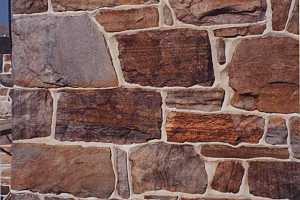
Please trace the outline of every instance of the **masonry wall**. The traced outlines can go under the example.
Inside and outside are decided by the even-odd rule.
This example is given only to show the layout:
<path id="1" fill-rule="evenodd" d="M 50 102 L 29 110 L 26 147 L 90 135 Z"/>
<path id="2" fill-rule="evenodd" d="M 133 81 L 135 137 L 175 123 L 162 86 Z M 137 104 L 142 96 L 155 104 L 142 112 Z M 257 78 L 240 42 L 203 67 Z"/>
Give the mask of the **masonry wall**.
<path id="1" fill-rule="evenodd" d="M 184 200 L 264 200 L 279 199 L 300 200 L 300 159 L 299 55 L 298 0 L 195 0 L 191 1 L 163 0 L 13 0 L 13 61 L 14 89 L 12 93 L 13 105 L 13 152 L 11 186 L 14 199 L 52 200 L 57 199 L 129 199 Z"/>

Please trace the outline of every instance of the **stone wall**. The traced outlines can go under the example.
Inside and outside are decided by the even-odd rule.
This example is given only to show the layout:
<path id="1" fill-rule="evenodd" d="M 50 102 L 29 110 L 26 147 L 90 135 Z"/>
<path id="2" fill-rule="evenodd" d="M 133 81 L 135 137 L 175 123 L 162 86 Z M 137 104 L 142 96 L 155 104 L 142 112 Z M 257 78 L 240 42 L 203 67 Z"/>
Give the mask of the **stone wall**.
<path id="1" fill-rule="evenodd" d="M 300 151 L 299 60 L 298 1 L 294 0 L 90 0 L 13 0 L 13 55 L 14 89 L 12 93 L 13 105 L 13 153 L 11 183 L 13 199 L 43 200 L 66 199 L 118 199 L 195 200 L 262 200 L 279 199 L 300 200 Z"/>

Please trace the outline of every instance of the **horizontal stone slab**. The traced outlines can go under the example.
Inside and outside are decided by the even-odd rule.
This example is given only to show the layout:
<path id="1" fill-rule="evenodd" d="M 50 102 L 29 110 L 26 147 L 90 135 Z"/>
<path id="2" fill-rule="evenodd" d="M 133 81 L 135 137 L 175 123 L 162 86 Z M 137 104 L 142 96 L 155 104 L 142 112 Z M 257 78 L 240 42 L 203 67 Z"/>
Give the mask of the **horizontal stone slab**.
<path id="1" fill-rule="evenodd" d="M 28 14 L 35 13 L 46 12 L 48 9 L 48 0 L 13 0 L 12 3 L 12 10 L 13 14 Z"/>
<path id="2" fill-rule="evenodd" d="M 256 24 L 247 26 L 237 27 L 231 27 L 218 29 L 214 30 L 214 35 L 217 37 L 221 37 L 228 38 L 240 36 L 254 35 L 258 35 L 263 34 L 263 33 L 266 29 L 266 23 L 262 23 L 264 24 Z"/>

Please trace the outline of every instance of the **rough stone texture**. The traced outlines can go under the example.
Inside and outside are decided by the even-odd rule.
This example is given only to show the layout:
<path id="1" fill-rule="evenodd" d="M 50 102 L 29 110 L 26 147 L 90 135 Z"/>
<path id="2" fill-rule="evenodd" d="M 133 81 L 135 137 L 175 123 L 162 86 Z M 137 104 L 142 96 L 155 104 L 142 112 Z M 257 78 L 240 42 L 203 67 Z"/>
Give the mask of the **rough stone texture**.
<path id="1" fill-rule="evenodd" d="M 56 11 L 69 11 L 88 10 L 94 10 L 98 8 L 105 7 L 112 7 L 122 5 L 130 5 L 149 4 L 159 3 L 159 0 L 84 0 L 86 1 L 78 0 L 52 0 L 53 9 Z"/>
<path id="2" fill-rule="evenodd" d="M 265 157 L 270 157 L 280 159 L 288 159 L 289 157 L 289 153 L 288 148 L 282 148 L 260 147 L 248 147 L 244 146 L 238 147 L 232 147 L 225 145 L 203 145 L 201 149 L 202 156 L 203 155 L 208 157 L 225 158 L 234 158 L 247 159 Z"/>
<path id="3" fill-rule="evenodd" d="M 110 148 L 99 148 L 93 147 L 85 148 L 78 146 L 56 146 L 41 144 L 20 144 L 14 144 L 13 149 L 12 176 L 12 189 L 17 190 L 29 190 L 42 193 L 69 193 L 79 197 L 89 197 L 108 198 L 114 190 L 115 182 L 114 172 L 112 166 Z"/>
<path id="4" fill-rule="evenodd" d="M 46 90 L 41 89 L 29 90 L 18 89 L 14 89 L 12 97 L 13 101 L 12 107 L 13 121 L 12 119 L 13 129 L 12 127 L 13 133 L 13 140 L 36 138 L 34 137 L 45 137 L 51 135 L 51 128 L 53 105 L 53 101 L 50 92 Z"/>
<path id="5" fill-rule="evenodd" d="M 140 89 L 136 89 L 114 88 L 115 89 L 89 90 L 66 90 L 62 92 L 58 102 L 56 132 L 56 138 L 60 140 L 65 141 L 110 142 L 121 144 L 138 143 L 160 138 L 161 125 L 162 121 L 161 106 L 162 102 L 160 93 L 151 91 L 147 91 Z"/>
<path id="6" fill-rule="evenodd" d="M 178 197 L 176 196 L 165 196 L 151 195 L 147 195 L 143 197 L 145 198 L 143 199 L 152 200 L 178 200 Z"/>
<path id="7" fill-rule="evenodd" d="M 290 131 L 291 145 L 292 151 L 295 157 L 299 159 L 300 159 L 300 117 L 292 117 L 289 122 Z"/>
<path id="8" fill-rule="evenodd" d="M 232 100 L 232 104 L 239 108 L 250 110 L 256 109 L 265 112 L 273 112 L 288 113 L 299 112 L 300 108 L 299 103 L 299 50 L 299 44 L 297 40 L 288 37 L 278 36 L 259 37 L 258 38 L 244 39 L 239 43 L 234 54 L 231 62 L 228 67 L 230 85 L 235 91 L 235 96 Z"/>
<path id="9" fill-rule="evenodd" d="M 167 107 L 171 108 L 184 109 L 191 109 L 205 111 L 217 111 L 221 110 L 222 104 L 224 99 L 224 95 L 225 93 L 223 89 L 217 89 L 219 88 L 209 90 L 195 89 L 189 89 L 173 90 L 167 91 L 166 102 Z"/>
<path id="10" fill-rule="evenodd" d="M 211 86 L 214 81 L 213 66 L 211 56 L 211 51 L 210 44 L 207 32 L 203 31 L 188 29 L 172 29 L 170 30 L 156 30 L 144 31 L 132 34 L 122 34 L 117 37 L 119 44 L 119 56 L 125 80 L 130 83 L 134 83 L 146 86 L 154 86 L 158 87 L 167 86 L 182 86 L 186 87 L 196 85 Z"/>
<path id="11" fill-rule="evenodd" d="M 164 24 L 170 26 L 172 26 L 174 23 L 173 16 L 172 18 L 172 13 L 169 7 L 165 4 L 163 7 L 163 8 Z"/>
<path id="12" fill-rule="evenodd" d="M 216 45 L 217 55 L 217 59 L 219 63 L 220 65 L 221 63 L 221 65 L 226 63 L 226 55 L 225 48 L 226 50 L 226 45 L 224 40 L 220 38 L 216 39 Z"/>
<path id="13" fill-rule="evenodd" d="M 299 1 L 295 1 L 295 6 L 292 12 L 292 16 L 287 25 L 287 30 L 292 33 L 297 34 L 299 34 Z"/>
<path id="14" fill-rule="evenodd" d="M 243 142 L 250 143 L 258 143 L 263 134 L 264 128 L 264 119 L 260 117 L 252 115 L 226 114 L 201 114 L 178 112 L 170 112 L 167 116 L 166 133 L 167 131 L 168 141 L 175 142 L 224 142 L 229 144 L 236 145 Z"/>
<path id="15" fill-rule="evenodd" d="M 13 0 L 12 3 L 12 10 L 13 14 L 28 14 L 33 13 L 46 12 L 48 9 L 48 0 Z"/>
<path id="16" fill-rule="evenodd" d="M 300 192 L 300 163 L 292 162 L 250 162 L 250 165 L 248 173 L 248 178 L 250 190 L 250 193 L 258 196 L 271 198 L 278 199 L 283 199 L 298 200 Z"/>
<path id="17" fill-rule="evenodd" d="M 61 86 L 82 87 L 100 87 L 117 86 L 118 82 L 106 44 L 103 34 L 98 29 L 97 25 L 85 14 L 74 16 L 40 15 L 23 17 L 15 19 L 13 25 L 13 36 L 14 46 L 13 44 L 14 81 L 16 85 L 28 87 L 57 87 Z"/>
<path id="18" fill-rule="evenodd" d="M 265 19 L 265 13 L 267 5 L 265 0 L 203 0 L 183 1 L 173 0 L 169 0 L 170 4 L 174 11 L 178 19 L 183 22 L 190 24 L 199 25 L 209 25 L 226 24 L 230 24 L 249 23 L 254 22 L 261 21 Z"/>
<path id="19" fill-rule="evenodd" d="M 214 189 L 221 192 L 238 193 L 241 185 L 245 170 L 241 163 L 237 161 L 225 161 L 219 163 L 216 169 L 213 180 L 211 185 L 213 189 Z"/>
<path id="20" fill-rule="evenodd" d="M 130 191 L 128 179 L 127 160 L 127 153 L 124 151 L 119 149 L 115 149 L 115 163 L 117 175 L 117 184 L 116 188 L 119 195 L 123 198 L 128 199 L 130 195 Z"/>
<path id="21" fill-rule="evenodd" d="M 288 132 L 286 125 L 285 120 L 280 117 L 270 117 L 268 127 L 267 129 L 265 141 L 270 144 L 276 145 L 287 144 L 287 140 Z"/>
<path id="22" fill-rule="evenodd" d="M 185 198 L 183 197 L 179 200 L 251 200 L 249 199 L 243 199 L 237 198 L 239 199 L 229 198 L 221 198 L 223 197 L 219 198 Z"/>
<path id="23" fill-rule="evenodd" d="M 74 198 L 70 198 L 56 197 L 45 197 L 44 200 L 76 200 Z"/>
<path id="24" fill-rule="evenodd" d="M 12 74 L 0 74 L 0 84 L 6 87 L 13 87 L 14 84 Z"/>
<path id="25" fill-rule="evenodd" d="M 214 35 L 217 37 L 223 37 L 228 38 L 240 36 L 254 35 L 258 35 L 263 34 L 266 28 L 266 23 L 262 23 L 264 24 L 256 24 L 247 26 L 239 27 L 235 27 L 223 28 L 214 30 Z"/>
<path id="26" fill-rule="evenodd" d="M 96 16 L 96 20 L 104 27 L 105 31 L 110 32 L 116 32 L 135 29 L 140 29 L 153 27 L 157 27 L 159 24 L 159 16 L 158 9 L 155 7 L 144 7 L 140 8 L 135 8 L 124 10 L 116 10 L 106 9 L 100 10 Z"/>
<path id="27" fill-rule="evenodd" d="M 207 175 L 205 169 L 204 161 L 200 157 L 195 151 L 193 146 L 189 145 L 175 145 L 163 143 L 151 143 L 153 144 L 148 144 L 135 148 L 130 155 L 131 170 L 133 189 L 134 193 L 142 193 L 147 191 L 158 190 L 162 189 L 174 192 L 197 193 L 204 193 L 207 186 Z"/>
<path id="28" fill-rule="evenodd" d="M 24 193 L 12 193 L 11 195 L 11 199 L 14 200 L 40 200 L 39 196 L 34 194 Z"/>
<path id="29" fill-rule="evenodd" d="M 271 0 L 272 14 L 272 26 L 273 30 L 279 31 L 284 30 L 285 27 L 288 19 L 289 13 L 290 8 L 292 0 Z"/>

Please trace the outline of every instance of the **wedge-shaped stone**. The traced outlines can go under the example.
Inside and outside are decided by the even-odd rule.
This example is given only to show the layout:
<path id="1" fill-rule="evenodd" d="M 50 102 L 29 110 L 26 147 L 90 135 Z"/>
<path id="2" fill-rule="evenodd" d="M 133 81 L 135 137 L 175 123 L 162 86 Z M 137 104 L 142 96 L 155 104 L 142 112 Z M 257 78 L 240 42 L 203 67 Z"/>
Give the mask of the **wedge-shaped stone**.
<path id="1" fill-rule="evenodd" d="M 33 13 L 46 12 L 48 9 L 48 0 L 13 0 L 12 3 L 12 10 L 13 14 L 28 14 Z"/>
<path id="2" fill-rule="evenodd" d="M 292 117 L 289 122 L 290 130 L 291 146 L 293 153 L 296 158 L 300 159 L 300 117 Z"/>

